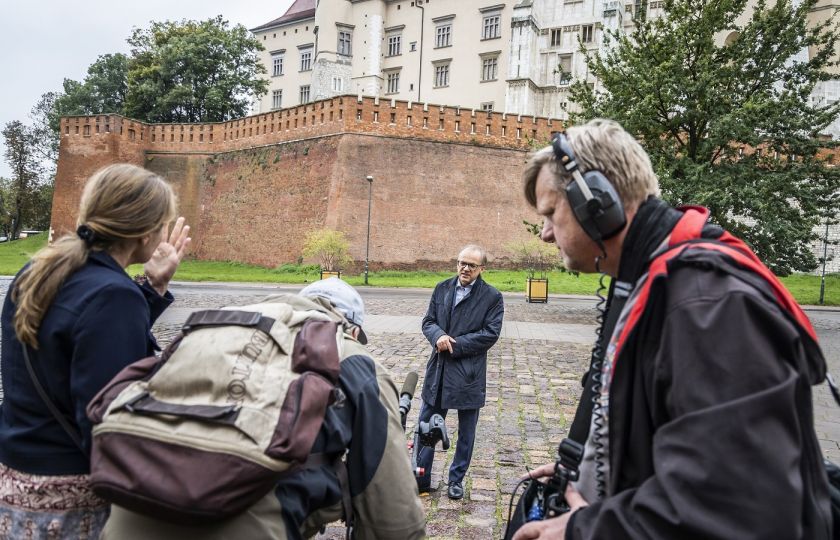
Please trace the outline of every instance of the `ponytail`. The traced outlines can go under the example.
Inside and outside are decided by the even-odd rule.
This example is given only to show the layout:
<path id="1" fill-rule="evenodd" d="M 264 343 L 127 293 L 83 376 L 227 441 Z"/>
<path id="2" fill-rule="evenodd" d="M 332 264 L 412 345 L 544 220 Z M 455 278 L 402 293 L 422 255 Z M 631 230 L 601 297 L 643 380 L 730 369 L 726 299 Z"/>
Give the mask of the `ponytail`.
<path id="1" fill-rule="evenodd" d="M 38 350 L 37 334 L 46 311 L 51 305 L 59 289 L 67 277 L 83 266 L 88 259 L 89 249 L 84 240 L 75 235 L 67 235 L 54 243 L 38 251 L 34 256 L 30 264 L 19 276 L 11 293 L 16 306 L 14 326 L 17 337 L 21 343 Z"/>
<path id="2" fill-rule="evenodd" d="M 101 169 L 88 180 L 82 194 L 76 234 L 67 235 L 36 253 L 29 265 L 15 281 L 12 299 L 16 304 L 14 328 L 20 342 L 38 350 L 37 335 L 44 316 L 65 280 L 85 264 L 92 249 L 108 251 L 157 231 L 175 218 L 176 202 L 173 190 L 161 177 L 145 169 L 129 164 L 115 164 Z"/>

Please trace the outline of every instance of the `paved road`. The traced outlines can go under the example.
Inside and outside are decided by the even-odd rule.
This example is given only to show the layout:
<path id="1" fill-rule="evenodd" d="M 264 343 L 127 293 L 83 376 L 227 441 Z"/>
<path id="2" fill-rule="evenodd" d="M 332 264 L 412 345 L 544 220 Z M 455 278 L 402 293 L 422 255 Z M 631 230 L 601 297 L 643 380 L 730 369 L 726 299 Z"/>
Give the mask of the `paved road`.
<path id="1" fill-rule="evenodd" d="M 448 453 L 441 452 L 433 473 L 433 484 L 441 488 L 438 492 L 423 498 L 428 518 L 428 532 L 432 538 L 463 539 L 500 538 L 509 498 L 518 477 L 526 468 L 550 461 L 574 414 L 581 375 L 586 368 L 595 327 L 595 302 L 593 298 L 575 297 L 551 297 L 549 304 L 527 304 L 522 294 L 505 294 L 506 313 L 502 337 L 488 356 L 488 404 L 481 412 L 473 463 L 466 480 L 467 497 L 462 501 L 451 501 L 444 495 L 446 487 L 442 475 L 452 458 L 454 443 Z M 371 351 L 393 374 L 399 384 L 410 370 L 420 373 L 420 385 L 429 347 L 420 331 L 420 321 L 426 309 L 430 291 L 413 289 L 361 289 L 369 315 L 366 325 Z M 155 325 L 154 331 L 163 345 L 174 336 L 183 320 L 194 310 L 253 303 L 270 294 L 296 292 L 300 286 L 176 283 L 172 288 L 177 300 Z M 840 414 L 823 385 L 815 390 L 815 423 L 824 453 L 840 462 Z M 831 370 L 840 376 L 840 310 L 805 308 L 821 339 Z M 417 417 L 420 399 L 416 398 L 407 424 L 412 430 Z M 344 538 L 343 528 L 328 528 L 323 538 Z M 446 419 L 454 442 L 457 437 L 457 417 Z M 0 299 L 9 282 L 0 277 Z"/>

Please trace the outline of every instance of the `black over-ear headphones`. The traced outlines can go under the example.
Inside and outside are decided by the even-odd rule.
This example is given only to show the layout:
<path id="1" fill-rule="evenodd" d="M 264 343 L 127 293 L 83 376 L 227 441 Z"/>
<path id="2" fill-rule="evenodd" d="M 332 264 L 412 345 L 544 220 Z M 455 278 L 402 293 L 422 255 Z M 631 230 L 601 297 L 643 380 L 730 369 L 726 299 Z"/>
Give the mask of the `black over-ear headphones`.
<path id="1" fill-rule="evenodd" d="M 552 140 L 553 151 L 558 161 L 573 177 L 573 181 L 568 183 L 565 190 L 569 204 L 577 220 L 589 237 L 600 245 L 602 240 L 608 239 L 621 231 L 626 224 L 626 218 L 621 201 L 615 188 L 601 171 L 590 170 L 581 175 L 570 143 L 564 133 L 558 133 Z"/>

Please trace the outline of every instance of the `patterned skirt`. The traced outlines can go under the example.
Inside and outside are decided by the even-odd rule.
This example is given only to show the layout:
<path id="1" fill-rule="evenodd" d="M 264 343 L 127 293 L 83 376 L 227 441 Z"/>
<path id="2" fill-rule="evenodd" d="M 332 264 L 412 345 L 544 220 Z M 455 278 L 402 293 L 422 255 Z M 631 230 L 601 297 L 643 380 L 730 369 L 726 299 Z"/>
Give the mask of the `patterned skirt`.
<path id="1" fill-rule="evenodd" d="M 109 505 L 93 493 L 89 486 L 87 475 L 46 476 L 29 474 L 14 470 L 0 464 L 0 540 L 93 540 L 98 539 L 109 513 Z"/>

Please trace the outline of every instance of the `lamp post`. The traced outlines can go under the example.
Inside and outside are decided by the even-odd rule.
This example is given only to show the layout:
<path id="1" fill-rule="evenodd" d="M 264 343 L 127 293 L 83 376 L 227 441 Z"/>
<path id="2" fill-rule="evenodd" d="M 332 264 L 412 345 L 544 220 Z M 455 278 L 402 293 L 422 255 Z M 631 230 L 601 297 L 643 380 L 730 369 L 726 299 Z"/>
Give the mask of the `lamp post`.
<path id="1" fill-rule="evenodd" d="M 366 253 L 364 275 L 364 284 L 367 285 L 368 283 L 369 251 L 370 237 L 371 206 L 372 198 L 372 188 L 373 176 L 369 175 L 365 177 L 369 185 L 368 215 L 367 226 L 366 249 Z"/>
<path id="2" fill-rule="evenodd" d="M 824 241 L 824 251 L 822 263 L 822 271 L 820 288 L 819 297 L 819 305 L 824 305 L 825 279 L 826 266 L 827 256 L 827 246 L 828 240 L 829 226 L 828 219 L 826 219 L 826 225 Z"/>

